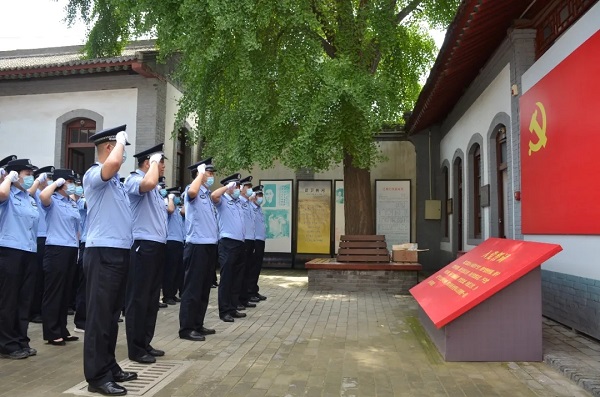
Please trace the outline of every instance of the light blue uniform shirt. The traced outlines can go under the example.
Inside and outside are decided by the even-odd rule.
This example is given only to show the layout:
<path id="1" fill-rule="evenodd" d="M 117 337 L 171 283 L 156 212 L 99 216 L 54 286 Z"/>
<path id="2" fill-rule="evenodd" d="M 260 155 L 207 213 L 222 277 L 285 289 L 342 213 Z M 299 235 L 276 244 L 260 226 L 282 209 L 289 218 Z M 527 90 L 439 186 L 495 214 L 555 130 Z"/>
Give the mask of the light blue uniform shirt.
<path id="1" fill-rule="evenodd" d="M 80 226 L 80 216 L 76 202 L 55 192 L 51 197 L 51 204 L 47 207 L 42 205 L 45 215 L 48 228 L 47 232 L 46 245 L 62 246 L 67 247 L 78 247 L 78 238 L 77 234 Z"/>
<path id="2" fill-rule="evenodd" d="M 146 173 L 138 169 L 130 174 L 125 181 L 124 185 L 129 197 L 133 219 L 133 236 L 134 240 L 147 240 L 162 243 L 166 243 L 167 239 L 167 210 L 163 199 L 159 192 L 156 188 L 144 193 L 140 193 L 140 185 Z"/>
<path id="3" fill-rule="evenodd" d="M 37 252 L 37 231 L 39 216 L 36 200 L 27 193 L 11 185 L 9 196 L 6 201 L 0 202 L 0 246 L 10 248 L 31 252 Z"/>
<path id="4" fill-rule="evenodd" d="M 41 192 L 42 191 L 38 190 L 35 193 L 35 197 L 38 208 L 39 213 L 38 226 L 37 237 L 46 237 L 47 235 L 47 227 L 45 217 L 45 213 L 42 207 L 41 200 L 40 202 L 39 196 Z"/>
<path id="5" fill-rule="evenodd" d="M 86 247 L 106 247 L 126 249 L 130 249 L 132 245 L 132 216 L 128 196 L 117 174 L 107 181 L 103 181 L 101 175 L 101 163 L 96 163 L 89 168 L 84 176 L 83 183 L 87 205 L 87 230 Z"/>
<path id="6" fill-rule="evenodd" d="M 219 203 L 215 205 L 217 209 L 219 228 L 219 238 L 228 238 L 241 241 L 245 241 L 245 235 L 243 219 L 244 219 L 240 200 L 234 200 L 227 192 L 221 196 Z"/>
<path id="7" fill-rule="evenodd" d="M 254 204 L 256 203 L 251 203 L 252 210 L 254 215 L 255 229 L 255 240 L 259 240 L 266 241 L 266 228 L 264 216 L 261 206 Z"/>
<path id="8" fill-rule="evenodd" d="M 181 207 L 176 207 L 174 212 L 168 215 L 168 231 L 167 240 L 171 240 L 181 242 L 183 243 L 185 240 L 185 231 L 184 218 L 181 214 Z"/>
<path id="9" fill-rule="evenodd" d="M 87 215 L 86 200 L 84 197 L 80 197 L 77 202 L 77 204 L 80 216 L 80 242 L 85 244 L 86 240 L 87 230 L 86 223 Z"/>
<path id="10" fill-rule="evenodd" d="M 189 185 L 185 189 L 184 195 L 185 221 L 185 242 L 193 244 L 215 244 L 218 242 L 219 234 L 218 230 L 216 210 L 211 199 L 211 191 L 203 185 L 200 188 L 198 194 L 194 199 L 190 200 L 188 195 Z"/>
<path id="11" fill-rule="evenodd" d="M 242 210 L 244 225 L 244 230 L 245 240 L 255 240 L 255 232 L 254 217 L 251 205 L 252 204 L 247 198 L 240 196 L 240 203 Z"/>

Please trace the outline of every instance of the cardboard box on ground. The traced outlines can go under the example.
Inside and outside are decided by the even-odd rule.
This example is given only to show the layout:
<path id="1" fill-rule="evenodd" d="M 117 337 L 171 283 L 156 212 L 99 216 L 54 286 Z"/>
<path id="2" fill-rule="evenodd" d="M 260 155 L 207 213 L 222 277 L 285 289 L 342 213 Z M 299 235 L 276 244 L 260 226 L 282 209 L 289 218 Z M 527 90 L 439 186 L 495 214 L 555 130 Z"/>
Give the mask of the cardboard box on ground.
<path id="1" fill-rule="evenodd" d="M 411 262 L 415 263 L 418 262 L 418 252 L 427 251 L 427 249 L 418 249 L 418 243 L 403 243 L 405 244 L 392 245 L 391 258 L 393 262 Z"/>

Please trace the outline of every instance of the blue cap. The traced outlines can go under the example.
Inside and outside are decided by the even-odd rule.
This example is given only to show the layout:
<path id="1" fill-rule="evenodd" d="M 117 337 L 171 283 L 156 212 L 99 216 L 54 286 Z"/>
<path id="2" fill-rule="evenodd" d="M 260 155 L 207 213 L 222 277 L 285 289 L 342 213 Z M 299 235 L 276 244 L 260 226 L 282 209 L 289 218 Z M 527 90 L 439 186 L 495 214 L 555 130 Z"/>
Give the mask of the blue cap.
<path id="1" fill-rule="evenodd" d="M 117 133 L 126 130 L 126 125 L 122 125 L 120 126 L 100 131 L 89 137 L 88 140 L 94 142 L 96 145 L 110 141 L 115 141 Z M 126 145 L 130 145 L 130 143 L 126 141 Z"/>
<path id="2" fill-rule="evenodd" d="M 55 169 L 53 175 L 53 179 L 56 180 L 60 178 L 62 178 L 66 180 L 71 180 L 75 181 L 77 178 L 77 174 L 71 169 Z"/>
<path id="3" fill-rule="evenodd" d="M 241 174 L 237 173 L 229 176 L 220 181 L 221 184 L 225 186 L 226 185 L 230 182 L 235 182 L 239 183 L 241 178 Z"/>
<path id="4" fill-rule="evenodd" d="M 252 185 L 252 176 L 248 176 L 240 180 L 240 185 L 243 185 L 241 186 L 248 184 Z"/>
<path id="5" fill-rule="evenodd" d="M 15 170 L 13 171 L 29 170 L 36 171 L 36 166 L 32 165 L 29 159 L 16 159 L 8 162 L 6 166 L 5 165 L 5 170 L 9 172 Z"/>

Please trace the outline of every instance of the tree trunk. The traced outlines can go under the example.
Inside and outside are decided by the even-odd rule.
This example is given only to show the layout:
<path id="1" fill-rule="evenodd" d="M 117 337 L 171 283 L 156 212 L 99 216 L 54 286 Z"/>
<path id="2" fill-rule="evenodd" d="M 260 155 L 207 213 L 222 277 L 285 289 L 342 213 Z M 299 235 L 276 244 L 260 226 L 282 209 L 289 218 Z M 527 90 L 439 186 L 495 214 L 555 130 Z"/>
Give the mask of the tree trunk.
<path id="1" fill-rule="evenodd" d="M 352 163 L 352 156 L 345 152 L 344 161 L 344 198 L 345 234 L 352 235 L 364 235 L 375 234 L 374 219 L 374 215 L 371 190 L 370 171 L 354 167 Z"/>

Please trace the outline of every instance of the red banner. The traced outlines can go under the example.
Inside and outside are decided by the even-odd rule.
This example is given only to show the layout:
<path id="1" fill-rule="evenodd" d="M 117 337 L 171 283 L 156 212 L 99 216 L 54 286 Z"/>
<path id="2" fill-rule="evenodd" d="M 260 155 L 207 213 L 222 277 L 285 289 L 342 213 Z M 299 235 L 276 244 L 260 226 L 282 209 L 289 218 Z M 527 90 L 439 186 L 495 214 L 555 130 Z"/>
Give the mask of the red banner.
<path id="1" fill-rule="evenodd" d="M 586 41 L 521 97 L 520 102 L 520 133 L 522 185 L 522 233 L 527 234 L 600 234 L 600 189 L 599 185 L 600 156 L 600 30 Z"/>
<path id="2" fill-rule="evenodd" d="M 563 249 L 559 245 L 506 239 L 490 238 L 411 289 L 411 293 L 435 325 L 439 328 L 444 326 L 526 274 Z"/>

